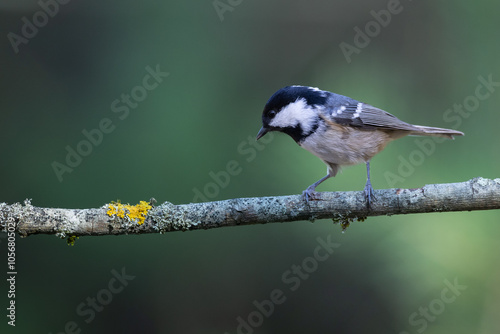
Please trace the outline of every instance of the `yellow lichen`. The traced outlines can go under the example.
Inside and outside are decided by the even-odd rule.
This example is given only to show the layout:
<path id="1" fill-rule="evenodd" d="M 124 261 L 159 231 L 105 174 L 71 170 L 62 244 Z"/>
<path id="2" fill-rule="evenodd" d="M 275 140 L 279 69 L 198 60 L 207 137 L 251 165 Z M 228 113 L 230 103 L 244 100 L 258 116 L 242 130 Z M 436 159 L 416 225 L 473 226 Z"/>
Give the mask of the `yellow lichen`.
<path id="1" fill-rule="evenodd" d="M 140 203 L 134 206 L 129 206 L 129 212 L 127 215 L 130 219 L 135 220 L 139 225 L 143 224 L 147 215 L 147 213 L 152 207 L 148 202 L 144 201 L 140 201 Z"/>
<path id="2" fill-rule="evenodd" d="M 120 218 L 125 218 L 125 214 L 132 221 L 133 221 L 140 225 L 143 224 L 147 216 L 147 213 L 152 207 L 148 202 L 144 201 L 140 201 L 140 203 L 134 206 L 132 205 L 124 205 L 120 203 L 108 204 L 108 208 L 107 212 L 108 216 L 113 217 L 111 216 L 115 215 Z"/>
<path id="3" fill-rule="evenodd" d="M 78 239 L 80 238 L 75 235 L 70 235 L 72 236 L 69 236 L 67 240 L 67 244 L 70 246 L 74 246 L 76 239 Z"/>
<path id="4" fill-rule="evenodd" d="M 120 203 L 113 203 L 108 205 L 108 209 L 107 214 L 110 216 L 116 215 L 120 218 L 124 218 L 125 214 L 125 210 L 128 205 L 124 205 Z"/>

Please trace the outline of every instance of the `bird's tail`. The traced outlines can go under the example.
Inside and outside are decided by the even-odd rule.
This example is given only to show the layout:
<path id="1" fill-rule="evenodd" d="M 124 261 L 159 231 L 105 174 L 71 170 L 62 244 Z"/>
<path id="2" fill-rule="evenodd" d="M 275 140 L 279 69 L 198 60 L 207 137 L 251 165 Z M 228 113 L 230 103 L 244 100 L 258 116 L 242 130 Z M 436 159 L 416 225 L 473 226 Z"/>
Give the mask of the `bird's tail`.
<path id="1" fill-rule="evenodd" d="M 447 138 L 454 139 L 453 136 L 463 136 L 464 134 L 465 133 L 459 131 L 448 129 L 433 127 L 414 125 L 413 126 L 417 129 L 411 132 L 410 135 L 415 136 L 434 136 L 443 137 Z"/>

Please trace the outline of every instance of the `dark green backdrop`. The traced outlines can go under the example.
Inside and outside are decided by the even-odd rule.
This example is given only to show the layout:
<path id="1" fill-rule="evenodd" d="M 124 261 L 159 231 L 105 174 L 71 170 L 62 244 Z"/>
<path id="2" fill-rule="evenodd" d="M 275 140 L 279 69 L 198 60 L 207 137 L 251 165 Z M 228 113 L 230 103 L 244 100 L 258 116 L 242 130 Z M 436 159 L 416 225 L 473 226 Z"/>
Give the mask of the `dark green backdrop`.
<path id="1" fill-rule="evenodd" d="M 92 208 L 117 199 L 132 204 L 151 198 L 176 203 L 255 196 L 297 194 L 325 174 L 325 165 L 286 136 L 277 134 L 255 147 L 262 108 L 272 93 L 286 84 L 311 85 L 352 97 L 384 109 L 411 123 L 460 129 L 467 135 L 442 144 L 406 138 L 394 143 L 372 160 L 372 182 L 375 188 L 401 187 L 414 188 L 425 184 L 464 181 L 475 177 L 500 178 L 499 135 L 500 73 L 499 4 L 492 1 L 265 1 L 233 0 L 182 2 L 138 1 L 3 1 L 0 5 L 0 137 L 0 202 L 15 203 L 30 198 L 37 207 Z M 499 332 L 499 255 L 500 211 L 379 217 L 352 224 L 345 233 L 330 221 L 301 222 L 155 235 L 80 238 L 73 248 L 54 236 L 35 236 L 17 240 L 16 328 L 7 325 L 6 265 L 0 289 L 4 333 L 133 333 L 482 333 Z M 362 190 L 365 180 L 364 166 L 354 166 L 322 185 L 318 190 Z M 1 263 L 7 263 L 5 234 L 0 235 Z M 216 183 L 230 163 L 233 175 Z M 330 241 L 336 248 L 317 248 Z M 123 273 L 134 278 L 116 280 Z M 98 300 L 93 312 L 92 297 Z"/>

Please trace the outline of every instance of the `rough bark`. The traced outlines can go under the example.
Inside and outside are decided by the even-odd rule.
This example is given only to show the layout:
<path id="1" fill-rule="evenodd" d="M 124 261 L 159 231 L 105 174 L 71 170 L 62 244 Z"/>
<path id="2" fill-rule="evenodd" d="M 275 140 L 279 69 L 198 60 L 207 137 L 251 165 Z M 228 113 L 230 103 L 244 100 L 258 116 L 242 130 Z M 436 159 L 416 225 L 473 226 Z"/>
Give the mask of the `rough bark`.
<path id="1" fill-rule="evenodd" d="M 147 210 L 143 224 L 139 224 L 137 219 L 131 219 L 126 212 L 122 219 L 115 214 L 109 215 L 110 203 L 95 209 L 76 209 L 42 208 L 31 205 L 30 201 L 26 200 L 24 205 L 0 203 L 0 230 L 13 229 L 22 236 L 34 234 L 54 234 L 63 237 L 132 234 L 137 233 L 162 233 L 172 231 L 206 229 L 219 227 L 305 220 L 309 221 L 328 218 L 345 225 L 354 220 L 362 220 L 370 216 L 439 212 L 483 210 L 500 209 L 500 178 L 495 179 L 475 178 L 466 182 L 445 184 L 433 184 L 414 189 L 391 189 L 375 190 L 375 199 L 370 210 L 366 208 L 363 192 L 323 192 L 318 199 L 306 204 L 300 195 L 232 199 L 220 201 L 177 205 L 167 202 Z"/>

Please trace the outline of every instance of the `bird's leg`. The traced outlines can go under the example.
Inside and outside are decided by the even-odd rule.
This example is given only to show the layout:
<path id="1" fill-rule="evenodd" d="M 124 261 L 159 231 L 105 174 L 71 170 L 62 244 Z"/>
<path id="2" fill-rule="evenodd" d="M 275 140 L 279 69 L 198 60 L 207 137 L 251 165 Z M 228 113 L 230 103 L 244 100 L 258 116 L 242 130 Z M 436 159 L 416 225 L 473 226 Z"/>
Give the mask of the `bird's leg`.
<path id="1" fill-rule="evenodd" d="M 315 192 L 316 187 L 324 181 L 332 176 L 333 175 L 328 174 L 327 175 L 311 185 L 304 191 L 303 190 L 303 194 L 302 194 L 307 204 L 309 203 L 309 200 L 315 200 L 316 198 L 316 190 Z"/>
<path id="2" fill-rule="evenodd" d="M 364 193 L 366 198 L 367 209 L 370 210 L 370 206 L 372 198 L 375 199 L 375 198 L 372 185 L 371 186 L 370 175 L 370 161 L 368 161 L 366 162 L 367 172 L 367 181 L 364 189 Z"/>

